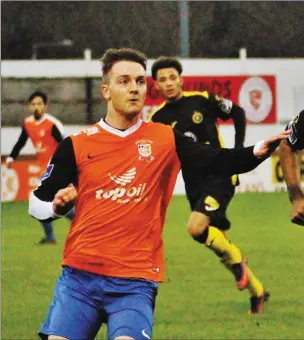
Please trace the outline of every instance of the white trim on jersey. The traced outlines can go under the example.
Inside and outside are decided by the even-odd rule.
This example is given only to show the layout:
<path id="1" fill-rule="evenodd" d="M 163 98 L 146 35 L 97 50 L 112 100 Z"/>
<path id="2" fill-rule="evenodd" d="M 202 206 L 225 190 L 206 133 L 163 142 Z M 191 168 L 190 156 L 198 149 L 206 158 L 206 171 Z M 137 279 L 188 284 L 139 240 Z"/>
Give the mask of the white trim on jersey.
<path id="1" fill-rule="evenodd" d="M 28 211 L 31 216 L 38 220 L 45 220 L 51 218 L 55 220 L 56 219 L 66 216 L 73 208 L 72 208 L 68 211 L 67 211 L 65 215 L 61 215 L 57 214 L 53 211 L 53 202 L 48 202 L 40 200 L 37 196 L 36 197 L 33 191 L 30 195 L 29 200 L 29 207 Z"/>
<path id="2" fill-rule="evenodd" d="M 57 127 L 63 138 L 65 137 L 64 133 L 64 129 L 62 124 L 58 119 L 51 115 L 47 113 L 45 113 L 44 117 L 48 119 L 53 122 L 56 127 Z"/>
<path id="3" fill-rule="evenodd" d="M 101 119 L 99 123 L 100 127 L 109 132 L 120 137 L 124 138 L 130 135 L 139 129 L 142 124 L 142 120 L 140 118 L 137 123 L 124 131 L 119 130 L 110 126 L 102 119 Z"/>
<path id="4" fill-rule="evenodd" d="M 54 202 L 48 202 L 42 201 L 38 198 L 35 195 L 33 191 L 30 195 L 29 200 L 29 207 L 28 211 L 31 216 L 38 220 L 45 220 L 49 218 L 54 218 L 53 203 Z"/>

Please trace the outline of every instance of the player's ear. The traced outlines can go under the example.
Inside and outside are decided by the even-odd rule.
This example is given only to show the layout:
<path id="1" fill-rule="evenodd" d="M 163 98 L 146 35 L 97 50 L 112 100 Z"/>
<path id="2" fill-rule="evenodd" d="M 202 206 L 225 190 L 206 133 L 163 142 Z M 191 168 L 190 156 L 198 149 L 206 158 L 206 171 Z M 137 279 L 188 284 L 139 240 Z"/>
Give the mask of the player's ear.
<path id="1" fill-rule="evenodd" d="M 181 87 L 183 85 L 184 81 L 183 82 L 183 77 L 180 76 L 180 81 Z"/>
<path id="2" fill-rule="evenodd" d="M 154 86 L 158 91 L 159 89 L 158 82 L 157 81 L 153 81 Z"/>
<path id="3" fill-rule="evenodd" d="M 110 98 L 109 89 L 108 84 L 107 84 L 103 83 L 105 84 L 101 84 L 101 92 L 103 97 L 107 100 L 111 99 Z"/>

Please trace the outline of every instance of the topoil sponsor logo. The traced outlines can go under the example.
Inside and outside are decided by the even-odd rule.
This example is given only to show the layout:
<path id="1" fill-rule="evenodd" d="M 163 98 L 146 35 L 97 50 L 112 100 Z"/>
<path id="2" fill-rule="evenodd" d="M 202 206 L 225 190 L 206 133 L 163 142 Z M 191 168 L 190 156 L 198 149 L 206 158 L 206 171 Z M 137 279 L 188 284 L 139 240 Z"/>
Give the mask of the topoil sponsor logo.
<path id="1" fill-rule="evenodd" d="M 143 184 L 140 184 L 137 186 L 132 187 L 128 189 L 122 187 L 118 187 L 107 191 L 100 189 L 96 191 L 96 199 L 100 200 L 103 199 L 110 199 L 114 201 L 115 201 L 121 198 L 125 198 L 129 199 L 130 202 L 130 198 L 139 198 L 143 193 L 145 189 L 146 185 L 146 183 Z"/>
<path id="2" fill-rule="evenodd" d="M 127 203 L 132 200 L 136 202 L 141 201 L 141 197 L 145 190 L 146 183 L 141 184 L 128 188 L 122 187 L 131 183 L 135 179 L 136 173 L 136 168 L 132 168 L 122 175 L 119 176 L 108 174 L 112 181 L 116 183 L 121 185 L 121 187 L 117 187 L 109 190 L 100 189 L 96 191 L 96 199 L 100 200 L 105 199 L 110 199 L 119 203 Z"/>

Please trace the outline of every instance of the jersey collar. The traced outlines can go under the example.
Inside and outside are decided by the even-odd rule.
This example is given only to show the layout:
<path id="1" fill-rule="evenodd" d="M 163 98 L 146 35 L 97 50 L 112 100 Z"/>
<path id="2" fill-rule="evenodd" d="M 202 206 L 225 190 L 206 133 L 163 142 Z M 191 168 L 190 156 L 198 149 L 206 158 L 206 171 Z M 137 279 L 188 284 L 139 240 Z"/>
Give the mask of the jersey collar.
<path id="1" fill-rule="evenodd" d="M 45 113 L 40 120 L 37 121 L 34 117 L 34 115 L 32 115 L 32 118 L 35 124 L 35 125 L 39 125 L 44 122 L 48 115 L 46 114 L 48 113 Z"/>
<path id="2" fill-rule="evenodd" d="M 112 127 L 106 123 L 105 123 L 103 119 L 101 119 L 98 124 L 99 124 L 100 127 L 110 133 L 118 136 L 124 138 L 130 135 L 138 130 L 142 124 L 142 120 L 140 118 L 137 123 L 124 131 L 122 131 Z"/>

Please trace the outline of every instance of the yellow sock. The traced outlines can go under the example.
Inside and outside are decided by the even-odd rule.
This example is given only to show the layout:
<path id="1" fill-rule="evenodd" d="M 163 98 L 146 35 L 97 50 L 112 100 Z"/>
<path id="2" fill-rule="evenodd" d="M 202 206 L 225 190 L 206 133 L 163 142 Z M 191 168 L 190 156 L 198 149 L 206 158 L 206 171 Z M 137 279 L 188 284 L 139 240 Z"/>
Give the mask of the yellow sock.
<path id="1" fill-rule="evenodd" d="M 252 296 L 257 296 L 259 297 L 263 295 L 264 291 L 263 285 L 262 284 L 255 276 L 248 266 L 247 265 L 247 269 L 249 278 L 250 285 L 249 283 L 248 289 L 250 292 Z"/>
<path id="2" fill-rule="evenodd" d="M 262 284 L 256 277 L 248 266 L 247 265 L 247 270 L 249 278 L 249 284 L 247 288 L 248 289 L 252 296 L 257 296 L 259 297 L 263 295 L 264 291 L 263 285 Z M 231 262 L 231 259 L 227 258 L 225 258 L 223 262 L 223 264 L 227 266 L 228 270 L 229 269 L 229 265 L 236 263 L 237 262 Z M 235 250 L 240 252 L 239 248 L 238 248 L 233 244 L 230 245 L 235 248 Z"/>
<path id="3" fill-rule="evenodd" d="M 240 251 L 235 245 L 231 244 L 223 234 L 221 231 L 214 227 L 210 226 L 209 225 L 209 230 L 208 237 L 206 241 L 205 245 L 211 249 L 217 254 L 221 254 L 225 258 L 225 262 L 229 265 L 237 263 L 240 263 L 242 260 L 242 255 Z"/>
<path id="4" fill-rule="evenodd" d="M 223 259 L 223 264 L 229 269 L 230 265 L 242 262 L 243 258 L 240 249 L 235 245 L 229 242 L 222 232 L 215 227 L 209 226 L 209 233 L 205 245 L 214 251 L 217 255 L 221 255 Z M 247 265 L 247 269 L 249 278 L 249 282 L 248 289 L 253 296 L 258 296 L 258 297 L 263 295 L 264 289 L 262 284 L 255 276 Z"/>

